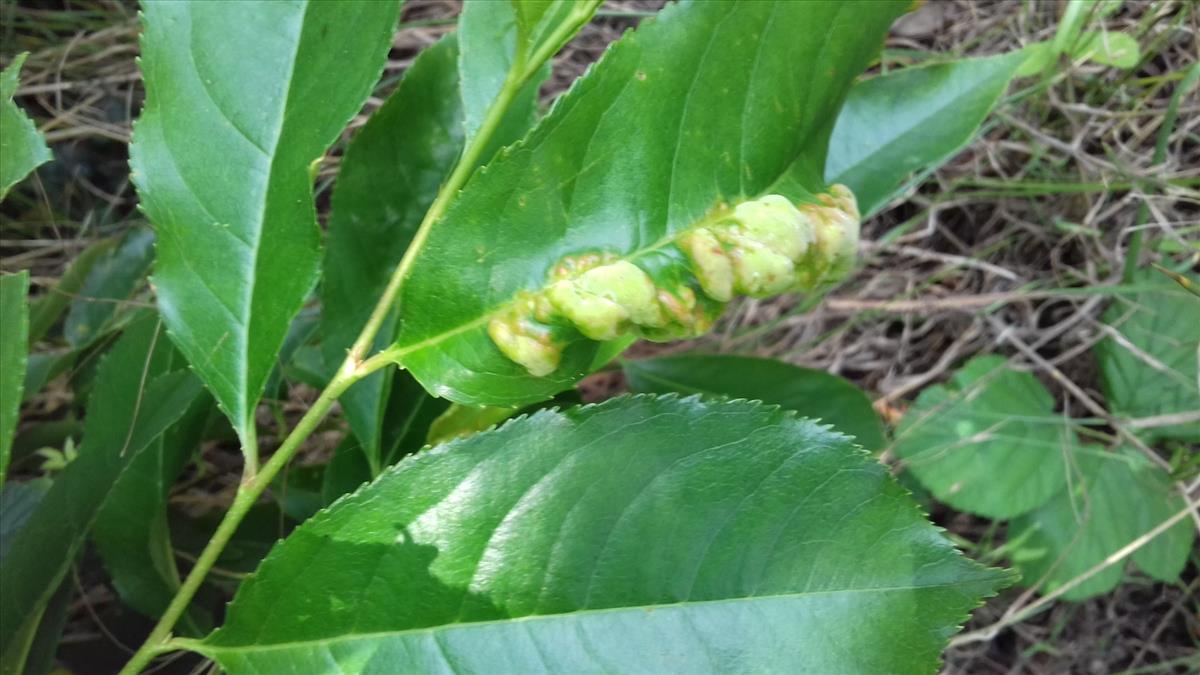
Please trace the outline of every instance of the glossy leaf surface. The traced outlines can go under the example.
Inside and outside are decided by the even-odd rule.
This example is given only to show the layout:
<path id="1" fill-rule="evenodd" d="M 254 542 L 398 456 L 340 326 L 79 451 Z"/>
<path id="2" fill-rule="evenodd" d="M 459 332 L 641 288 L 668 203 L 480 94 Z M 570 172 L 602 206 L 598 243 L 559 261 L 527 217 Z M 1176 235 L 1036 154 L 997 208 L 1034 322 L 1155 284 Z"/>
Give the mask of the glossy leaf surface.
<path id="1" fill-rule="evenodd" d="M 146 2 L 140 58 L 148 96 L 131 145 L 131 164 L 142 207 L 155 225 L 158 242 L 154 279 L 160 308 L 172 338 L 212 392 L 245 443 L 253 441 L 252 416 L 291 320 L 315 284 L 319 261 L 319 234 L 313 202 L 310 170 L 364 102 L 382 70 L 398 11 L 396 2 L 278 2 L 200 3 Z"/>
<path id="2" fill-rule="evenodd" d="M 32 121 L 12 100 L 18 86 L 19 73 L 28 53 L 18 55 L 0 75 L 0 128 L 4 129 L 0 136 L 0 200 L 6 195 L 11 187 L 23 179 L 38 166 L 52 159 L 52 155 L 42 136 L 37 130 Z"/>
<path id="3" fill-rule="evenodd" d="M 504 80 L 509 59 L 492 60 L 495 39 L 502 45 L 514 26 L 487 26 L 490 15 L 512 13 L 506 3 L 471 3 L 465 8 L 460 37 L 449 36 L 420 53 L 400 85 L 350 143 L 334 189 L 322 291 L 325 358 L 331 369 L 340 363 L 370 315 L 440 187 L 463 149 L 464 98 L 479 106 L 489 106 L 496 92 L 483 96 L 465 80 Z M 343 394 L 341 402 L 352 427 L 373 465 L 378 467 L 389 450 L 382 435 L 395 372 L 391 369 L 370 375 Z M 521 92 L 493 136 L 493 144 L 509 143 L 524 133 L 533 122 L 538 78 Z M 395 312 L 382 325 L 375 345 L 377 349 L 393 342 L 396 332 Z"/>
<path id="4" fill-rule="evenodd" d="M 902 419 L 892 448 L 905 465 L 936 498 L 956 508 L 997 519 L 1013 518 L 1042 504 L 1065 486 L 1067 457 L 1076 443 L 1063 418 L 1053 412 L 1054 399 L 1033 375 L 1011 370 L 1001 356 L 980 356 L 965 364 L 947 383 L 924 389 Z"/>
<path id="5" fill-rule="evenodd" d="M 41 611 L 60 582 L 88 530 L 117 480 L 142 450 L 180 418 L 202 391 L 200 383 L 188 370 L 168 372 L 171 349 L 155 316 L 146 315 L 131 326 L 100 364 L 90 399 L 80 455 L 59 475 L 27 523 L 11 543 L 11 550 L 0 569 L 0 647 L 9 648 L 18 625 L 25 617 Z"/>
<path id="6" fill-rule="evenodd" d="M 870 214 L 884 207 L 911 172 L 947 161 L 971 140 L 979 126 L 996 104 L 1026 56 L 1021 51 L 997 56 L 906 68 L 860 82 L 851 89 L 834 128 L 825 165 L 825 176 L 828 183 L 844 183 L 856 194 L 861 213 Z"/>
<path id="7" fill-rule="evenodd" d="M 1200 299 L 1153 269 L 1138 272 L 1132 281 L 1147 285 L 1147 290 L 1130 297 L 1118 296 L 1102 318 L 1116 333 L 1097 345 L 1097 353 L 1105 392 L 1112 412 L 1119 417 L 1138 418 L 1200 412 Z M 1193 419 L 1189 422 L 1149 428 L 1142 433 L 1150 439 L 1169 437 L 1200 442 L 1200 422 Z M 1200 284 L 1200 276 L 1187 275 L 1194 285 Z"/>
<path id="8" fill-rule="evenodd" d="M 890 23 L 905 7 L 904 3 L 705 2 L 670 6 L 610 47 L 606 55 L 559 100 L 547 118 L 519 144 L 507 149 L 471 180 L 426 241 L 405 284 L 400 301 L 405 313 L 397 344 L 397 358 L 433 393 L 467 405 L 517 406 L 548 398 L 586 375 L 600 345 L 576 332 L 567 337 L 559 365 L 546 377 L 535 377 L 501 353 L 486 333 L 488 321 L 511 307 L 521 293 L 544 288 L 553 267 L 566 257 L 597 252 L 637 261 L 645 267 L 676 275 L 683 259 L 665 244 L 718 207 L 762 194 L 784 175 L 802 152 L 821 147 L 846 89 L 877 50 Z M 839 63 L 833 71 L 820 64 Z"/>
<path id="9" fill-rule="evenodd" d="M 640 396 L 562 411 L 547 410 L 414 456 L 298 528 L 240 588 L 225 625 L 202 643 L 189 643 L 234 673 L 262 671 L 421 672 L 721 672 L 734 671 L 932 673 L 948 637 L 982 598 L 1006 582 L 1006 574 L 969 562 L 935 531 L 885 469 L 840 434 L 765 404 Z"/>
<path id="10" fill-rule="evenodd" d="M 855 438 L 856 442 L 871 451 L 881 451 L 886 443 L 882 423 L 864 392 L 845 379 L 822 371 L 799 367 L 772 359 L 727 355 L 694 355 L 689 354 L 624 362 L 624 371 L 630 388 L 633 392 L 696 394 L 764 401 L 796 412 L 801 416 L 832 425 L 835 430 Z"/>
<path id="11" fill-rule="evenodd" d="M 82 349 L 104 335 L 118 311 L 142 282 L 150 267 L 154 254 L 154 235 L 149 229 L 133 228 L 123 237 L 118 244 L 94 261 L 81 286 L 73 296 L 63 329 L 64 335 L 73 349 Z"/>
<path id="12" fill-rule="evenodd" d="M 1090 445 L 1078 453 L 1081 476 L 1072 482 L 1074 486 L 1037 509 L 1013 521 L 1010 527 L 1010 539 L 1022 542 L 1012 556 L 1025 584 L 1031 584 L 1045 578 L 1042 592 L 1050 592 L 1101 563 L 1109 556 L 1168 519 L 1185 506 L 1165 473 L 1136 451 L 1124 447 L 1112 452 Z M 1169 583 L 1177 580 L 1192 549 L 1195 531 L 1192 524 L 1184 519 L 1134 553 L 1133 562 L 1150 576 Z M 1081 600 L 1109 592 L 1122 581 L 1126 565 L 1117 563 L 1063 594 L 1066 599 Z"/>
<path id="13" fill-rule="evenodd" d="M 11 454 L 12 443 L 15 435 L 24 385 L 27 357 L 29 350 L 29 319 L 28 302 L 29 272 L 23 271 L 16 274 L 0 276 L 0 485 L 4 481 Z"/>

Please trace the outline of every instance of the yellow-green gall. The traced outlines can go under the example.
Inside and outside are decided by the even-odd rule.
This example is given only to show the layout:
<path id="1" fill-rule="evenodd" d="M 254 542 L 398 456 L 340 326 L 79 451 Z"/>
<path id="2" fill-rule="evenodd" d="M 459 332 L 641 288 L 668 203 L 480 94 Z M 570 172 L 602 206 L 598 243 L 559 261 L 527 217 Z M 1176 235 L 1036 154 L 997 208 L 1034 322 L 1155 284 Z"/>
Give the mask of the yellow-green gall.
<path id="1" fill-rule="evenodd" d="M 711 327 L 722 306 L 714 301 L 700 302 L 690 287 L 683 285 L 671 290 L 659 289 L 657 293 L 658 304 L 663 308 L 667 321 L 664 327 L 639 327 L 638 331 L 641 336 L 651 341 L 662 342 L 693 338 L 706 333 Z"/>
<path id="2" fill-rule="evenodd" d="M 860 221 L 859 212 L 853 195 L 845 186 L 835 185 L 830 187 L 830 192 L 819 196 L 820 204 L 806 204 L 801 207 L 802 214 L 812 222 L 816 234 L 810 264 L 815 267 L 813 271 L 823 277 L 812 282 L 835 280 L 847 274 L 852 268 L 857 251 L 860 231 Z"/>
<path id="3" fill-rule="evenodd" d="M 590 269 L 597 267 L 614 259 L 612 254 L 592 252 L 578 255 L 565 257 L 552 268 L 550 275 L 552 279 L 571 279 Z"/>
<path id="4" fill-rule="evenodd" d="M 656 301 L 656 288 L 653 281 L 646 272 L 628 261 L 621 260 L 591 269 L 581 275 L 574 283 L 580 291 L 593 294 L 607 299 L 621 306 L 628 314 L 629 320 L 638 325 L 655 327 L 664 325 L 666 320 L 661 309 Z"/>
<path id="5" fill-rule="evenodd" d="M 679 246 L 692 264 L 692 270 L 705 294 L 720 302 L 727 302 L 732 299 L 734 278 L 732 262 L 717 237 L 709 229 L 700 227 L 682 236 L 679 241 Z"/>
<path id="6" fill-rule="evenodd" d="M 544 377 L 557 369 L 561 359 L 562 347 L 554 342 L 548 327 L 538 325 L 530 320 L 516 313 L 511 313 L 501 317 L 493 318 L 488 324 L 487 330 L 490 337 L 499 350 L 509 359 L 525 368 L 534 377 Z"/>
<path id="7" fill-rule="evenodd" d="M 610 299 L 580 290 L 574 281 L 563 280 L 554 283 L 547 290 L 547 297 L 554 308 L 571 322 L 584 335 L 590 339 L 604 341 L 617 338 L 625 328 L 630 316 L 626 309 Z"/>
<path id="8" fill-rule="evenodd" d="M 851 216 L 855 221 L 861 221 L 861 214 L 857 206 L 857 202 L 853 193 L 847 186 L 839 184 L 834 184 L 829 187 L 828 192 L 819 197 L 825 204 L 836 208 Z"/>
<path id="9" fill-rule="evenodd" d="M 735 279 L 735 289 L 739 292 L 752 297 L 767 297 L 781 293 L 792 287 L 797 281 L 794 263 L 789 259 L 756 240 L 736 233 L 729 233 L 725 240 L 730 243 L 729 252 Z"/>
<path id="10" fill-rule="evenodd" d="M 697 301 L 695 294 L 690 287 L 683 285 L 673 292 L 666 289 L 657 289 L 656 296 L 659 305 L 664 311 L 668 322 L 684 326 L 690 326 L 695 323 L 695 313 Z"/>
<path id="11" fill-rule="evenodd" d="M 732 218 L 738 225 L 743 234 L 761 243 L 773 251 L 793 261 L 798 261 L 812 242 L 814 235 L 811 227 L 796 206 L 787 199 L 779 195 L 768 195 L 761 198 L 738 205 L 733 212 Z"/>

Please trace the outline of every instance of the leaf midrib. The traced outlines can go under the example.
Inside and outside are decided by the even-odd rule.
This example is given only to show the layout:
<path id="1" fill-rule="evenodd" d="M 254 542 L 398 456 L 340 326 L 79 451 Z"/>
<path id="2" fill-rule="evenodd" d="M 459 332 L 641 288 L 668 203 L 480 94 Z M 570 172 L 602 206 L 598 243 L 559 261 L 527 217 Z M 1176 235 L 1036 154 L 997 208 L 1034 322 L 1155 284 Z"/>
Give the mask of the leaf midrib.
<path id="1" fill-rule="evenodd" d="M 551 282 L 547 281 L 544 285 L 535 289 L 522 289 L 515 291 L 509 299 L 485 311 L 478 317 L 448 330 L 435 334 L 416 342 L 389 350 L 394 359 L 402 365 L 404 356 L 435 346 L 446 340 L 484 326 L 492 319 L 504 316 L 512 307 L 520 302 L 519 295 L 523 293 L 538 293 L 548 287 Z M 715 208 L 710 214 L 686 227 L 670 233 L 648 246 L 612 259 L 612 262 L 622 261 L 630 262 L 672 244 L 689 231 L 714 224 L 726 218 L 732 210 L 728 208 Z"/>
<path id="2" fill-rule="evenodd" d="M 691 600 L 673 603 L 663 603 L 579 610 L 552 614 L 539 614 L 472 622 L 454 622 L 418 628 L 346 634 L 324 638 L 300 641 L 228 646 L 211 644 L 201 640 L 177 639 L 173 642 L 179 646 L 209 655 L 220 653 L 276 651 L 333 644 L 344 642 L 374 640 L 435 633 L 448 629 L 539 621 L 548 621 L 568 617 L 575 617 L 614 613 L 717 605 L 739 602 L 751 602 L 855 594 L 883 593 L 945 589 L 960 587 L 962 583 L 939 583 L 935 584 L 843 589 L 722 598 L 713 600 Z M 980 583 L 986 579 L 975 579 Z"/>
<path id="3" fill-rule="evenodd" d="M 281 99 L 283 108 L 278 111 L 278 120 L 268 154 L 267 179 L 261 202 L 251 245 L 251 252 L 254 262 L 253 274 L 249 277 L 244 297 L 244 325 L 246 332 L 243 353 L 240 360 L 240 375 L 242 382 L 239 398 L 243 398 L 242 425 L 250 426 L 248 420 L 253 413 L 253 406 L 250 402 L 252 395 L 249 391 L 250 342 L 252 335 L 250 329 L 256 283 L 262 258 L 260 254 L 261 241 L 265 226 L 271 186 L 274 181 L 276 160 L 279 155 L 279 145 L 287 118 L 295 76 L 295 68 L 303 40 L 305 20 L 310 3 L 306 1 L 302 6 L 296 25 L 299 32 L 289 61 L 284 95 Z"/>

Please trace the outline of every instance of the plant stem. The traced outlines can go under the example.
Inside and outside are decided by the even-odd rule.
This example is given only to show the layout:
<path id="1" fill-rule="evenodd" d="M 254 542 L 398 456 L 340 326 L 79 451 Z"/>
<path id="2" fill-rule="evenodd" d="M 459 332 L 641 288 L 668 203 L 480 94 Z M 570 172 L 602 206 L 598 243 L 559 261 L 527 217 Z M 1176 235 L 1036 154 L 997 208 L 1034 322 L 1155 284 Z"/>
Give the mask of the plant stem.
<path id="1" fill-rule="evenodd" d="M 252 468 L 253 458 L 248 455 L 247 470 L 232 504 L 152 631 L 121 671 L 121 675 L 137 675 L 155 656 L 176 648 L 170 643 L 171 631 L 246 515 L 277 474 L 285 467 L 305 440 L 312 434 L 341 394 L 362 378 L 395 362 L 397 351 L 388 347 L 364 361 L 385 319 L 395 306 L 400 289 L 433 224 L 440 219 L 478 165 L 482 154 L 514 98 L 527 81 L 589 17 L 599 3 L 583 3 L 587 11 L 573 11 L 567 25 L 561 26 L 552 34 L 553 44 L 543 44 L 529 60 L 520 49 L 499 93 L 489 108 L 476 134 L 465 146 L 456 166 L 440 189 L 366 323 L 337 372 L 313 404 L 266 463 Z"/>
<path id="2" fill-rule="evenodd" d="M 409 246 L 386 286 L 381 297 L 348 355 L 348 360 L 356 361 L 362 358 L 371 347 L 382 324 L 393 309 L 402 284 L 424 243 L 433 224 L 441 218 L 449 204 L 463 186 L 475 168 L 489 138 L 494 132 L 507 108 L 519 89 L 510 75 L 488 112 L 475 137 L 465 148 L 449 178 L 442 186 L 419 226 Z"/>
<path id="3" fill-rule="evenodd" d="M 391 359 L 381 355 L 354 366 L 348 359 L 326 388 L 293 429 L 280 447 L 252 477 L 247 477 L 239 487 L 233 502 L 160 619 L 143 644 L 122 670 L 122 674 L 134 675 L 146 666 L 153 657 L 167 649 L 165 644 L 175 623 L 185 610 L 209 571 L 213 566 L 245 516 L 281 469 L 286 465 L 298 449 L 317 427 L 338 397 L 351 385 L 372 372 L 389 364 Z"/>

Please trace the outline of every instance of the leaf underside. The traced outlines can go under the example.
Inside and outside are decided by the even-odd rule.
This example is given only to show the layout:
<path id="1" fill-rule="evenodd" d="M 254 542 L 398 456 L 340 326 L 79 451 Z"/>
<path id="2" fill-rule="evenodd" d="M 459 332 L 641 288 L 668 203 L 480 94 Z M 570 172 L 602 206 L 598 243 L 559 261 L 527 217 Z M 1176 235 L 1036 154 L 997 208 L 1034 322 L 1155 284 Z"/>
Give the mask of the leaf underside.
<path id="1" fill-rule="evenodd" d="M 933 672 L 946 641 L 980 599 L 1007 582 L 1007 575 L 964 559 L 930 524 L 885 470 L 841 434 L 760 403 L 636 396 L 563 411 L 545 410 L 407 459 L 297 529 L 240 588 L 224 627 L 195 647 L 234 673 L 271 671 L 410 672 L 723 672 L 731 670 L 803 672 Z"/>
<path id="2" fill-rule="evenodd" d="M 946 161 L 968 143 L 981 123 L 996 104 L 1026 56 L 1021 51 L 996 56 L 906 68 L 860 82 L 850 89 L 831 136 L 825 170 L 826 182 L 845 184 L 856 194 L 860 211 L 867 216 L 884 207 L 904 178 L 913 171 L 931 168 Z"/>
<path id="3" fill-rule="evenodd" d="M 627 361 L 623 367 L 630 390 L 639 393 L 657 393 L 702 394 L 762 401 L 795 411 L 802 416 L 820 421 L 852 437 L 868 451 L 881 451 L 886 443 L 882 424 L 866 395 L 850 382 L 829 373 L 800 367 L 770 359 L 730 355 L 685 355 Z"/>

